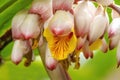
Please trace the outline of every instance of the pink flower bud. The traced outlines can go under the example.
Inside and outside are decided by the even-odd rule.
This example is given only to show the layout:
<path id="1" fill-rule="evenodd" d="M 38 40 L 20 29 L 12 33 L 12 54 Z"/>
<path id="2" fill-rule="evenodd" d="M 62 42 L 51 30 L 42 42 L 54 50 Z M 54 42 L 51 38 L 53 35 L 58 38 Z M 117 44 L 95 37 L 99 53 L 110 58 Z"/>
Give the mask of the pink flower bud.
<path id="1" fill-rule="evenodd" d="M 118 44 L 120 39 L 120 35 L 116 35 L 110 38 L 109 47 L 110 50 L 114 49 Z"/>
<path id="2" fill-rule="evenodd" d="M 39 23 L 40 25 L 39 20 L 39 16 L 34 14 L 28 14 L 24 20 L 24 22 L 22 24 L 20 28 L 21 32 L 24 37 L 24 39 L 37 38 L 40 33 L 40 27 Z"/>
<path id="3" fill-rule="evenodd" d="M 79 36 L 83 37 L 86 35 L 84 34 L 88 34 L 89 28 L 91 26 L 89 26 L 93 18 L 95 12 L 95 8 L 93 4 L 92 6 L 92 3 L 88 1 L 81 1 L 75 9 L 75 15 L 74 13 L 75 19 L 75 30 L 77 37 L 81 37 Z"/>
<path id="4" fill-rule="evenodd" d="M 112 49 L 116 47 L 117 46 L 120 39 L 120 18 L 114 18 L 110 25 L 109 29 L 108 30 L 108 35 L 110 39 L 109 48 Z"/>
<path id="5" fill-rule="evenodd" d="M 90 42 L 86 41 L 83 47 L 83 53 L 86 59 L 90 58 L 89 57 L 93 58 L 93 51 L 91 51 L 89 47 L 89 43 Z"/>
<path id="6" fill-rule="evenodd" d="M 96 0 L 98 3 L 104 6 L 108 6 L 113 3 L 114 0 Z"/>
<path id="7" fill-rule="evenodd" d="M 112 21 L 108 30 L 108 35 L 110 39 L 111 37 L 116 35 L 120 35 L 120 18 L 114 18 L 116 19 L 112 19 L 114 20 Z"/>
<path id="8" fill-rule="evenodd" d="M 20 64 L 18 63 L 21 62 L 23 55 L 27 54 L 29 50 L 29 48 L 27 42 L 25 41 L 20 40 L 16 40 L 14 44 L 11 57 L 12 61 L 16 64 Z"/>
<path id="9" fill-rule="evenodd" d="M 54 14 L 57 10 L 63 10 L 72 12 L 70 11 L 72 11 L 72 7 L 74 0 L 52 0 L 53 6 L 53 10 Z"/>
<path id="10" fill-rule="evenodd" d="M 102 45 L 100 49 L 102 52 L 106 53 L 108 50 L 108 46 L 106 41 L 103 37 L 102 41 Z"/>
<path id="11" fill-rule="evenodd" d="M 102 37 L 103 37 L 108 25 L 108 19 L 106 14 L 103 10 L 102 12 L 99 13 L 101 14 L 96 15 L 93 20 L 91 24 L 90 25 L 89 38 L 89 40 L 90 44 L 94 42 L 96 40 Z"/>
<path id="12" fill-rule="evenodd" d="M 25 18 L 26 18 L 27 14 L 27 11 L 20 11 L 20 12 L 16 14 L 12 20 L 12 36 L 14 39 L 18 39 L 23 37 L 22 33 L 21 32 L 20 28 L 23 23 Z"/>
<path id="13" fill-rule="evenodd" d="M 52 8 L 52 0 L 34 0 L 32 4 L 32 6 L 30 10 L 30 13 L 33 13 L 41 15 L 42 20 L 45 21 L 53 15 Z"/>
<path id="14" fill-rule="evenodd" d="M 80 37 L 77 39 L 77 50 L 80 50 L 84 45 L 86 41 L 86 35 L 84 38 Z"/>
<path id="15" fill-rule="evenodd" d="M 49 70 L 54 70 L 55 69 L 57 65 L 57 61 L 53 58 L 47 45 L 46 49 L 46 53 L 44 54 L 46 54 L 45 59 L 45 63 L 46 65 Z"/>
<path id="16" fill-rule="evenodd" d="M 74 19 L 72 14 L 71 13 L 64 11 L 61 10 L 57 11 L 51 19 L 48 25 L 48 26 L 53 34 L 56 35 L 68 35 L 71 31 L 74 26 Z"/>

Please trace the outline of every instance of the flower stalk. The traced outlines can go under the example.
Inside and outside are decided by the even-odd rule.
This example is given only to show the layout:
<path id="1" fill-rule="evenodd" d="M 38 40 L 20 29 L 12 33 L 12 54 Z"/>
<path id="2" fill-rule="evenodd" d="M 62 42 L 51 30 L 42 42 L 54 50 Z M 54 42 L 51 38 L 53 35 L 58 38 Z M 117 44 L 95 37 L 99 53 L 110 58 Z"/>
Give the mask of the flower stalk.
<path id="1" fill-rule="evenodd" d="M 60 80 L 71 80 L 71 79 L 67 72 L 63 67 L 61 64 L 62 63 L 58 63 L 55 69 L 53 70 L 52 71 L 47 68 L 45 64 L 45 59 L 46 53 L 45 55 L 46 51 L 45 53 L 47 44 L 48 43 L 44 42 L 44 46 L 43 44 L 40 48 L 39 46 L 40 56 L 42 61 L 44 66 L 45 66 L 45 68 L 51 80 L 57 80 L 55 79 Z"/>

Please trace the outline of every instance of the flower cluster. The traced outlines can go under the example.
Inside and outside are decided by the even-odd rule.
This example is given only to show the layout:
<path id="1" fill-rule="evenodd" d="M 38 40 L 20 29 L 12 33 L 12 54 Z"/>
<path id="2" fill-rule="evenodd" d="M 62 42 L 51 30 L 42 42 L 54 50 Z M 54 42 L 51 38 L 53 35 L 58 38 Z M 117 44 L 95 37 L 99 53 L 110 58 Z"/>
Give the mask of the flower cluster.
<path id="1" fill-rule="evenodd" d="M 12 56 L 11 58 L 14 63 L 17 64 L 21 61 L 23 56 L 25 56 L 27 60 L 25 61 L 25 65 L 29 65 L 33 59 L 34 56 L 32 50 L 45 44 L 47 44 L 45 48 L 45 63 L 48 69 L 52 70 L 55 69 L 57 64 L 60 63 L 67 69 L 71 63 L 75 63 L 75 68 L 79 68 L 80 64 L 79 61 L 80 57 L 79 59 L 80 52 L 83 52 L 84 56 L 86 59 L 94 57 L 93 56 L 93 51 L 99 49 L 104 52 L 107 52 L 108 48 L 112 49 L 117 46 L 118 46 L 117 57 L 119 65 L 120 63 L 120 53 L 119 49 L 120 45 L 120 32 L 119 34 L 120 26 L 120 19 L 119 14 L 115 11 L 113 10 L 112 14 L 113 20 L 111 24 L 109 26 L 109 20 L 108 15 L 106 11 L 106 9 L 109 5 L 113 4 L 113 0 L 95 0 L 98 6 L 96 8 L 92 1 L 88 0 L 84 0 L 80 1 L 75 0 L 34 0 L 29 10 L 23 10 L 16 14 L 12 21 L 12 35 L 15 42 L 13 47 Z M 107 31 L 110 39 L 109 48 L 104 37 L 104 36 Z"/>

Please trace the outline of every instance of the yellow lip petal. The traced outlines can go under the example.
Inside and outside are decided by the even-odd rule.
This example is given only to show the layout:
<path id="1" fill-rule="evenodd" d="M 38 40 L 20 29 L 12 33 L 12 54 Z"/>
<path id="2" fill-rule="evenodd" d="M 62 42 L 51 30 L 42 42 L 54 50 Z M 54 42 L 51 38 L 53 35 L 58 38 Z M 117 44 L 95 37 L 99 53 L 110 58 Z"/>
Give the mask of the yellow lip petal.
<path id="1" fill-rule="evenodd" d="M 62 60 L 67 58 L 69 54 L 73 52 L 76 46 L 76 44 L 77 40 L 75 35 L 74 32 L 71 32 L 70 36 L 56 36 L 52 35 L 52 34 L 48 28 L 47 27 L 44 31 L 44 36 L 45 36 L 48 43 L 49 48 L 50 48 L 51 53 L 54 58 L 58 60 Z"/>
<path id="2" fill-rule="evenodd" d="M 96 50 L 100 48 L 102 44 L 102 40 L 100 39 L 96 40 L 91 46 L 90 44 L 90 50 Z"/>

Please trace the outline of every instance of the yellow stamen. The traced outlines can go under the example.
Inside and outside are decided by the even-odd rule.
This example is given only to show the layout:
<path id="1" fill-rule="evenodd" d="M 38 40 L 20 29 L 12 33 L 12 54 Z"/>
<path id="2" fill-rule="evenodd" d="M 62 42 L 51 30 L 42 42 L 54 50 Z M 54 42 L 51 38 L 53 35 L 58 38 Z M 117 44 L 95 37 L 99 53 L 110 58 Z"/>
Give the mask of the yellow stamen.
<path id="1" fill-rule="evenodd" d="M 34 39 L 33 42 L 32 49 L 34 49 L 38 47 L 38 40 Z"/>

